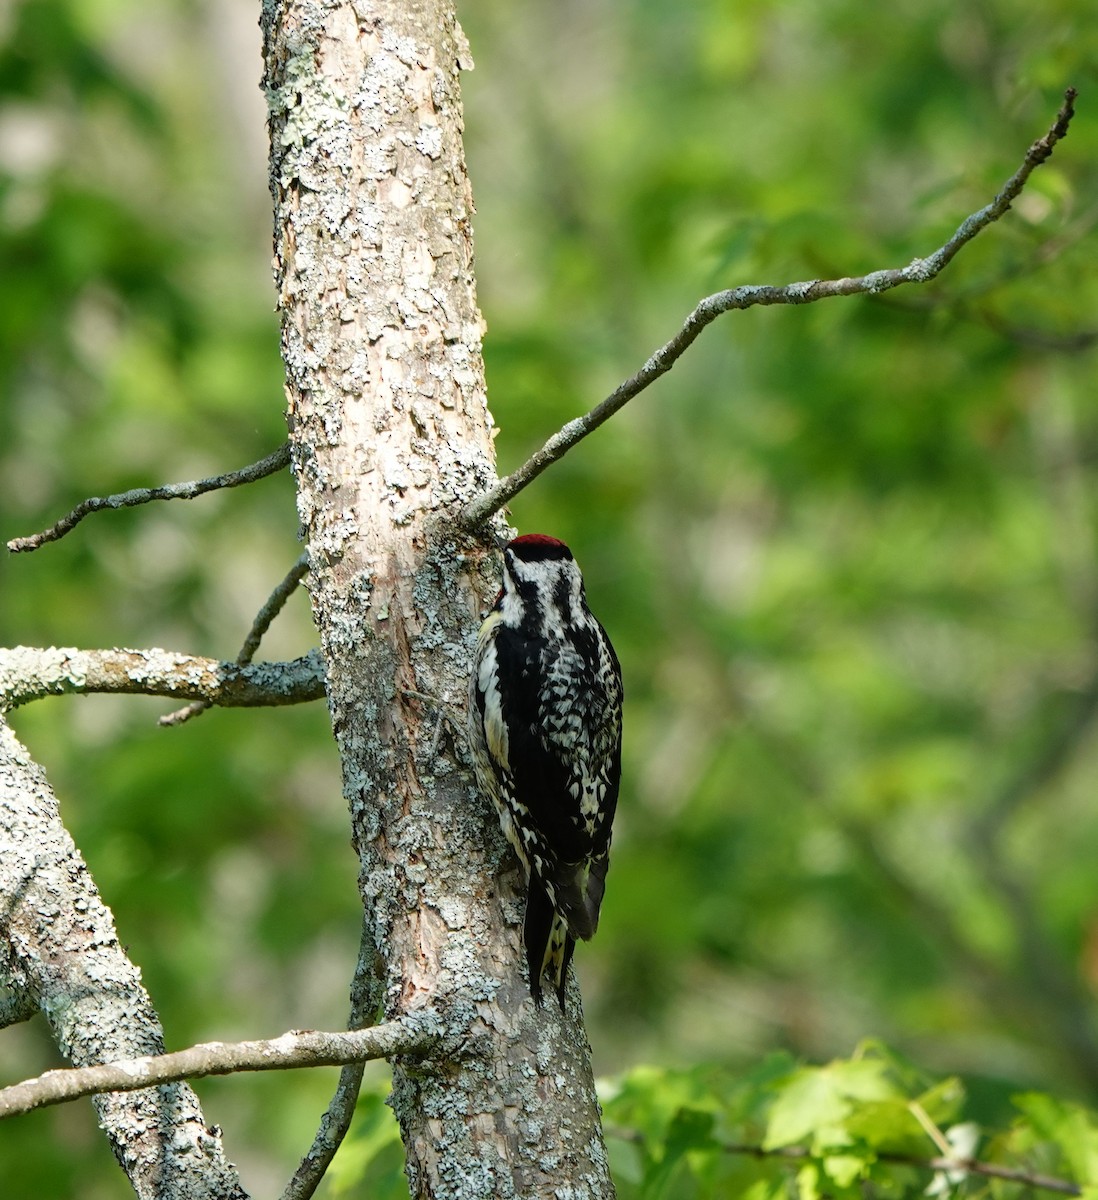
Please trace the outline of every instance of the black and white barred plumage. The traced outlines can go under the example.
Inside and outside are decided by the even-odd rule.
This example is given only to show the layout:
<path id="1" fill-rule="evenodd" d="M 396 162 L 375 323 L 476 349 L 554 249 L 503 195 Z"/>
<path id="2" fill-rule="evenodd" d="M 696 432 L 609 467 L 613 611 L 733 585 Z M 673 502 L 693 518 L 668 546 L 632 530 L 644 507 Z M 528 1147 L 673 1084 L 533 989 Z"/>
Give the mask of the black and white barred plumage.
<path id="1" fill-rule="evenodd" d="M 612 823 L 618 796 L 621 761 L 622 682 L 619 663 L 603 628 L 587 607 L 582 576 L 566 544 L 545 535 L 531 534 L 514 539 L 504 550 L 504 586 L 480 632 L 470 687 L 471 740 L 479 785 L 497 806 L 503 830 L 520 858 L 528 881 L 524 937 L 532 995 L 540 1003 L 542 974 L 549 972 L 563 1009 L 566 974 L 576 939 L 589 940 L 596 931 L 605 885 Z"/>

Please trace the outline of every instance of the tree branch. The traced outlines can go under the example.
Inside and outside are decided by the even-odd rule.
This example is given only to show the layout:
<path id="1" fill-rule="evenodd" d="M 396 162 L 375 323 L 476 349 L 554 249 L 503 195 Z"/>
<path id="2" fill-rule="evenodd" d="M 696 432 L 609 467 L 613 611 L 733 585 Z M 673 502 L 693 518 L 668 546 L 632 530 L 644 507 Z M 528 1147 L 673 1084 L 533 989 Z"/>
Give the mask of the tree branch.
<path id="1" fill-rule="evenodd" d="M 108 509 L 135 506 L 158 500 L 191 499 L 213 490 L 230 488 L 257 481 L 286 467 L 291 460 L 288 442 L 263 459 L 243 468 L 205 479 L 137 489 L 105 497 L 90 497 L 80 502 L 73 510 L 50 527 L 35 534 L 10 540 L 6 545 L 12 553 L 32 551 L 67 534 L 90 513 Z"/>
<path id="2" fill-rule="evenodd" d="M 163 1053 L 161 1023 L 137 971 L 119 942 L 112 915 L 102 902 L 86 865 L 61 822 L 58 803 L 45 775 L 0 715 L 0 989 L 32 998 L 50 1028 L 59 1050 L 75 1067 Z M 206 1119 L 192 1089 L 183 1082 L 98 1096 L 92 1102 L 115 1155 L 139 1197 L 187 1195 L 192 1200 L 247 1200 L 233 1166 L 224 1158 L 220 1131 Z"/>
<path id="3" fill-rule="evenodd" d="M 1083 1195 L 1081 1187 L 1067 1180 L 1020 1168 L 1012 1168 L 973 1159 L 961 1159 L 939 1156 L 923 1159 L 898 1153 L 879 1152 L 877 1157 L 883 1161 L 939 1172 L 975 1175 L 1017 1183 L 1033 1188 L 1073 1196 Z"/>
<path id="4" fill-rule="evenodd" d="M 112 1092 L 127 1092 L 176 1081 L 241 1072 L 339 1065 L 401 1055 L 423 1055 L 439 1045 L 434 1015 L 425 1009 L 413 1016 L 402 1017 L 370 1029 L 346 1032 L 291 1031 L 275 1039 L 231 1043 L 215 1042 L 196 1045 L 181 1051 L 80 1068 L 58 1069 L 0 1090 L 0 1119 L 91 1095 Z"/>
<path id="5" fill-rule="evenodd" d="M 1022 164 L 988 205 L 966 218 L 948 241 L 925 258 L 917 258 L 905 267 L 879 270 L 862 276 L 797 282 L 782 286 L 746 285 L 716 293 L 701 300 L 686 320 L 679 332 L 648 359 L 645 365 L 587 414 L 566 424 L 518 470 L 504 478 L 462 510 L 457 523 L 469 532 L 479 527 L 553 463 L 663 375 L 668 372 L 707 326 L 724 313 L 760 305 L 804 304 L 831 297 L 864 294 L 876 295 L 908 283 L 926 283 L 938 275 L 965 245 L 1008 210 L 1035 168 L 1049 158 L 1056 143 L 1065 136 L 1074 113 L 1075 88 L 1066 90 L 1062 106 L 1049 130 L 1029 147 Z"/>
<path id="6" fill-rule="evenodd" d="M 349 1130 L 354 1113 L 364 1072 L 364 1063 L 360 1061 L 343 1066 L 335 1092 L 322 1119 L 313 1143 L 284 1190 L 280 1200 L 310 1200 Z M 348 1028 L 354 1030 L 372 1024 L 376 1017 L 383 999 L 380 979 L 376 970 L 376 948 L 370 919 L 364 911 L 358 956 L 351 987 L 351 1000 Z"/>
<path id="7" fill-rule="evenodd" d="M 308 553 L 303 553 L 281 582 L 275 588 L 257 615 L 249 632 L 235 660 L 241 666 L 251 663 L 265 633 L 309 570 Z M 211 707 L 211 702 L 199 699 L 178 710 L 160 717 L 158 723 L 163 726 L 172 726 L 181 724 Z"/>
<path id="8" fill-rule="evenodd" d="M 76 693 L 126 693 L 199 700 L 227 707 L 278 706 L 321 699 L 325 693 L 325 677 L 319 653 L 315 650 L 293 661 L 242 665 L 153 648 L 141 650 L 14 647 L 0 651 L 0 710 L 9 710 L 43 696 Z"/>

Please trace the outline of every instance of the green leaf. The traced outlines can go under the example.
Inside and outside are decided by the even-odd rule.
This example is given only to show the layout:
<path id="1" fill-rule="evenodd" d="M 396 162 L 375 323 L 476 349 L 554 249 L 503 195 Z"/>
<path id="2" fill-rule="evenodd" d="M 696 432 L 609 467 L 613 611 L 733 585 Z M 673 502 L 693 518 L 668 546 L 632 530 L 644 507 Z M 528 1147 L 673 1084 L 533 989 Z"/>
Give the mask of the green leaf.
<path id="1" fill-rule="evenodd" d="M 965 1100 L 965 1090 L 962 1081 L 955 1077 L 948 1077 L 922 1092 L 915 1099 L 930 1119 L 937 1125 L 941 1127 L 951 1123 L 958 1117 Z"/>
<path id="2" fill-rule="evenodd" d="M 900 1100 L 866 1102 L 856 1107 L 850 1114 L 845 1123 L 845 1128 L 850 1135 L 877 1149 L 916 1152 L 929 1146 L 927 1134 L 912 1113 L 908 1103 Z"/>
<path id="3" fill-rule="evenodd" d="M 763 1145 L 767 1150 L 806 1141 L 820 1125 L 840 1123 L 849 1113 L 850 1107 L 832 1075 L 819 1068 L 802 1068 L 779 1096 L 773 1105 Z"/>
<path id="4" fill-rule="evenodd" d="M 803 1165 L 797 1173 L 796 1182 L 797 1182 L 798 1200 L 819 1200 L 821 1195 L 819 1183 L 820 1170 L 817 1164 L 812 1161 Z"/>
<path id="5" fill-rule="evenodd" d="M 1028 1118 L 1037 1133 L 1055 1144 L 1062 1152 L 1076 1183 L 1098 1187 L 1098 1117 L 1082 1107 L 1041 1093 L 1025 1093 L 1014 1098 L 1014 1103 Z"/>
<path id="6" fill-rule="evenodd" d="M 668 1128 L 662 1156 L 651 1168 L 644 1179 L 643 1194 L 646 1198 L 655 1198 L 662 1195 L 680 1162 L 689 1151 L 700 1149 L 718 1150 L 711 1135 L 714 1124 L 714 1116 L 712 1112 L 683 1107 L 675 1113 Z"/>
<path id="7" fill-rule="evenodd" d="M 666 1155 L 680 1155 L 691 1149 L 700 1148 L 711 1148 L 714 1144 L 711 1136 L 714 1124 L 714 1116 L 712 1112 L 691 1108 L 682 1108 L 675 1114 L 668 1131 L 666 1145 Z"/>
<path id="8" fill-rule="evenodd" d="M 784 1179 L 780 1181 L 761 1179 L 751 1184 L 742 1194 L 743 1200 L 783 1200 L 789 1193 Z"/>
<path id="9" fill-rule="evenodd" d="M 863 1059 L 834 1062 L 823 1067 L 805 1067 L 796 1072 L 776 1100 L 771 1110 L 764 1145 L 768 1149 L 804 1142 L 826 1130 L 829 1142 L 840 1131 L 853 1110 L 855 1101 L 885 1100 L 898 1093 L 888 1078 L 886 1065 L 880 1061 Z"/>
<path id="10" fill-rule="evenodd" d="M 874 1160 L 861 1155 L 852 1154 L 826 1155 L 822 1161 L 823 1169 L 830 1179 L 841 1188 L 846 1188 L 865 1176 L 869 1167 Z"/>

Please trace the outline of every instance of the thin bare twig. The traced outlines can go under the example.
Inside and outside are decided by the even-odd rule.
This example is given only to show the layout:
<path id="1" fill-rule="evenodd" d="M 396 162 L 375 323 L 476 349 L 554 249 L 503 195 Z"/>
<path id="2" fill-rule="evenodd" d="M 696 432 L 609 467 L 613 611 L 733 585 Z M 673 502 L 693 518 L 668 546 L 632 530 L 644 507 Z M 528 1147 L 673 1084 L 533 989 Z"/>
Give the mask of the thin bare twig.
<path id="1" fill-rule="evenodd" d="M 916 1155 L 878 1150 L 873 1153 L 877 1161 L 934 1172 L 945 1172 L 963 1175 L 975 1175 L 1017 1183 L 1036 1189 L 1072 1196 L 1082 1196 L 1082 1188 L 1073 1182 L 1022 1168 L 1007 1167 L 974 1159 L 945 1156 L 920 1157 Z M 813 1157 L 812 1152 L 805 1146 L 765 1147 L 759 1144 L 718 1143 L 717 1147 L 724 1153 L 759 1158 L 778 1158 L 795 1161 L 802 1161 Z M 647 1138 L 638 1130 L 606 1125 L 605 1134 L 642 1146 Z"/>
<path id="2" fill-rule="evenodd" d="M 350 1128 L 364 1072 L 364 1062 L 355 1062 L 343 1066 L 336 1090 L 322 1119 L 313 1143 L 284 1190 L 281 1200 L 310 1200 Z M 381 1003 L 381 982 L 375 968 L 376 951 L 370 918 L 364 912 L 358 957 L 351 987 L 351 999 L 348 1029 L 358 1029 L 373 1023 Z"/>
<path id="3" fill-rule="evenodd" d="M 649 358 L 641 369 L 618 386 L 606 399 L 585 415 L 568 423 L 522 466 L 465 507 L 458 518 L 462 529 L 476 530 L 555 461 L 673 367 L 702 331 L 722 314 L 759 305 L 804 304 L 831 297 L 864 294 L 876 295 L 908 283 L 925 283 L 936 277 L 968 242 L 1007 211 L 1024 186 L 1033 170 L 1050 156 L 1056 143 L 1065 136 L 1074 113 L 1075 89 L 1067 89 L 1062 106 L 1048 132 L 1030 146 L 1022 164 L 988 205 L 965 219 L 949 240 L 927 257 L 914 259 L 907 267 L 878 270 L 862 276 L 798 282 L 782 286 L 746 285 L 716 293 L 700 300 L 678 333 Z"/>
<path id="4" fill-rule="evenodd" d="M 78 693 L 119 693 L 166 696 L 178 699 L 200 699 L 223 706 L 240 707 L 292 705 L 321 698 L 325 695 L 325 674 L 318 650 L 292 661 L 242 665 L 151 648 L 142 650 L 14 647 L 0 651 L 0 710 L 8 710 L 43 696 Z"/>
<path id="5" fill-rule="evenodd" d="M 257 615 L 237 657 L 236 661 L 242 665 L 251 662 L 264 636 L 272 623 L 308 572 L 309 568 L 309 555 L 304 551 L 284 578 L 275 588 Z"/>
<path id="6" fill-rule="evenodd" d="M 241 1072 L 338 1065 L 400 1055 L 421 1055 L 438 1045 L 435 1016 L 426 1010 L 370 1029 L 344 1032 L 291 1031 L 275 1039 L 231 1043 L 215 1042 L 196 1045 L 181 1051 L 86 1067 L 55 1070 L 0 1090 L 0 1119 L 99 1093 L 137 1090 L 174 1081 Z"/>
<path id="7" fill-rule="evenodd" d="M 894 1153 L 882 1152 L 877 1155 L 881 1160 L 933 1171 L 982 1176 L 1017 1183 L 1037 1189 L 1073 1196 L 1083 1195 L 1081 1187 L 1067 1180 L 1019 1168 L 1012 1168 L 973 1159 L 960 1159 L 943 1156 L 937 1156 L 926 1159 Z"/>
<path id="8" fill-rule="evenodd" d="M 89 514 L 98 511 L 139 505 L 158 500 L 191 499 L 210 491 L 238 486 L 257 481 L 286 467 L 290 460 L 290 447 L 288 442 L 262 460 L 240 469 L 205 479 L 136 489 L 105 497 L 91 497 L 84 500 L 52 526 L 35 534 L 10 540 L 6 545 L 12 553 L 32 551 L 67 534 Z"/>
<path id="9" fill-rule="evenodd" d="M 301 555 L 284 578 L 276 587 L 258 613 L 235 661 L 239 666 L 251 663 L 263 637 L 276 617 L 309 570 L 308 552 Z M 163 726 L 173 726 L 181 724 L 212 706 L 208 700 L 198 700 L 159 718 L 157 723 Z"/>
<path id="10" fill-rule="evenodd" d="M 1026 254 L 1012 261 L 1003 262 L 994 270 L 955 286 L 948 292 L 907 293 L 905 300 L 890 296 L 881 303 L 901 311 L 926 312 L 943 309 L 969 319 L 984 321 L 993 328 L 992 315 L 980 307 L 980 301 L 1014 281 L 1033 275 L 1076 247 L 1098 224 L 1098 205 L 1092 205 L 1070 221 L 1066 221 L 1057 233 L 1045 236 Z M 1052 343 L 1049 348 L 1057 349 L 1062 335 L 1066 349 L 1075 349 L 1073 334 L 1060 334 L 1049 332 L 1048 337 Z M 1010 329 L 1004 325 L 1003 336 L 1010 336 Z"/>

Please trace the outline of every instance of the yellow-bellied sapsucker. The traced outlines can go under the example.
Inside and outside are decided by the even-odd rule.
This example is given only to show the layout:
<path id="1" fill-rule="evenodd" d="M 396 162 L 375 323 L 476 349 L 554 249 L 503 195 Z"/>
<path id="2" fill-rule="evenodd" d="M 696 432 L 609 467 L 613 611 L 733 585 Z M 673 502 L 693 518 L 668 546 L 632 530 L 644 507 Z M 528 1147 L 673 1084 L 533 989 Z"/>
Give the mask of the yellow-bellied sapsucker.
<path id="1" fill-rule="evenodd" d="M 479 786 L 496 803 L 504 832 L 519 856 L 528 881 L 524 936 L 531 992 L 540 1003 L 542 975 L 548 971 L 563 1010 L 566 974 L 576 939 L 590 940 L 596 930 L 604 892 L 612 823 L 619 792 L 623 687 L 619 663 L 603 627 L 588 609 L 581 572 L 565 543 L 545 535 L 531 534 L 513 539 L 504 550 L 503 587 L 479 634 L 470 688 L 471 741 Z"/>

